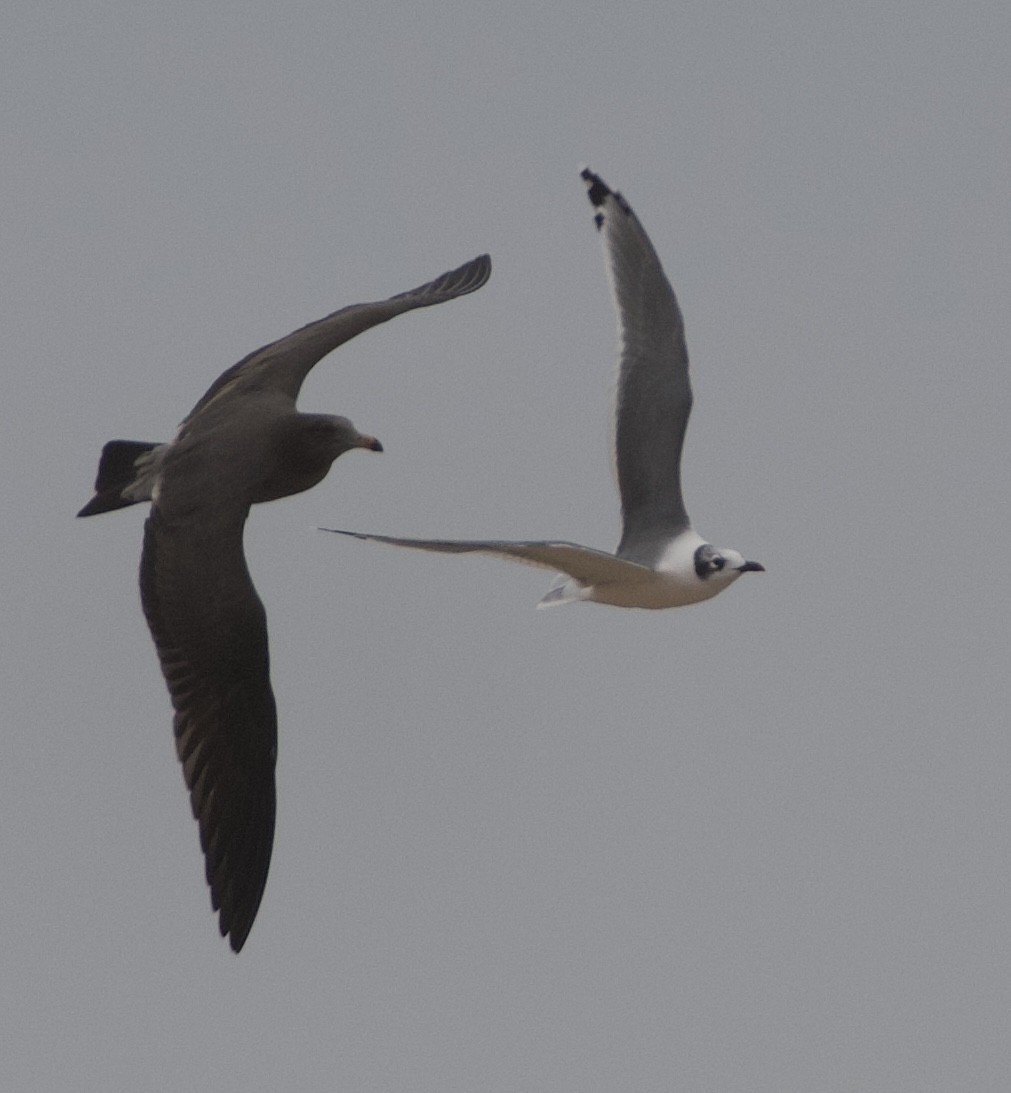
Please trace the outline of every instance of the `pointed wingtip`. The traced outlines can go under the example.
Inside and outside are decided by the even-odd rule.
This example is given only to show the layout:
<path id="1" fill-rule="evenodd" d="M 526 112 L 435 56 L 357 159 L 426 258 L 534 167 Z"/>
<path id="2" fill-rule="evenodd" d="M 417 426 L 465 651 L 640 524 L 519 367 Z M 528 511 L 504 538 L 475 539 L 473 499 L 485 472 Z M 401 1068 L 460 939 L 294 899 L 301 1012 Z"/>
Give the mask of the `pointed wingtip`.
<path id="1" fill-rule="evenodd" d="M 489 280 L 492 270 L 491 258 L 488 252 L 477 256 L 454 271 L 462 276 L 459 290 L 460 294 L 472 292 L 483 286 Z"/>
<path id="2" fill-rule="evenodd" d="M 359 539 L 364 541 L 370 539 L 369 535 L 362 533 L 340 529 L 336 529 L 325 527 L 319 527 L 316 529 L 321 531 Z"/>
<path id="3" fill-rule="evenodd" d="M 600 176 L 586 166 L 581 169 L 580 176 L 587 188 L 587 195 L 592 206 L 598 210 L 594 217 L 594 223 L 599 231 L 603 228 L 606 218 L 603 208 L 610 197 L 623 212 L 630 215 L 633 211 L 620 192 L 612 190 Z"/>
<path id="4" fill-rule="evenodd" d="M 221 929 L 222 935 L 228 938 L 230 947 L 233 953 L 238 954 L 242 951 L 244 945 L 247 939 L 248 933 L 242 934 L 235 930 L 227 931 L 223 926 Z"/>
<path id="5" fill-rule="evenodd" d="M 599 209 L 605 202 L 607 198 L 612 192 L 603 179 L 588 167 L 584 167 L 580 172 L 580 176 L 586 185 L 588 198 L 592 206 Z M 603 225 L 603 215 L 598 212 L 595 217 L 595 222 L 598 229 Z"/>

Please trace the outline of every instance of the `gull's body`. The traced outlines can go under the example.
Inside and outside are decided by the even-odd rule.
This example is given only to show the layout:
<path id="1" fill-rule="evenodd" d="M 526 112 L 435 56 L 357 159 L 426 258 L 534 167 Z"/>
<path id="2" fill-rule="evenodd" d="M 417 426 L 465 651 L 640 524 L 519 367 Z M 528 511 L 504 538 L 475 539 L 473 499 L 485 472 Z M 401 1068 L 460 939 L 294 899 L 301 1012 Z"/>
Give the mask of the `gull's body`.
<path id="1" fill-rule="evenodd" d="M 213 907 L 219 911 L 219 927 L 237 953 L 242 948 L 260 905 L 271 857 L 275 816 L 276 707 L 270 682 L 266 616 L 247 569 L 241 538 L 251 505 L 304 491 L 323 479 L 335 458 L 354 447 L 382 451 L 377 439 L 358 432 L 347 418 L 298 412 L 295 404 L 303 381 L 317 361 L 354 336 L 403 312 L 443 302 L 479 289 L 490 276 L 490 261 L 483 256 L 425 285 L 390 299 L 344 308 L 254 352 L 222 374 L 193 408 L 169 444 L 111 440 L 103 449 L 93 498 L 78 515 L 86 516 L 150 500 L 152 509 L 145 525 L 140 577 L 142 602 L 172 700 L 177 751 L 198 823 Z"/>
<path id="2" fill-rule="evenodd" d="M 539 607 L 586 600 L 618 606 L 658 609 L 690 605 L 713 597 L 746 572 L 763 570 L 759 563 L 746 561 L 739 551 L 711 546 L 691 525 L 682 496 L 680 467 L 684 436 L 693 403 L 683 322 L 677 300 L 649 238 L 626 201 L 589 170 L 581 172 L 603 242 L 619 325 L 619 368 L 615 416 L 615 458 L 623 521 L 621 540 L 614 554 L 563 541 L 443 540 L 409 539 L 350 532 L 346 534 L 399 546 L 448 553 L 490 553 L 561 572 Z"/>

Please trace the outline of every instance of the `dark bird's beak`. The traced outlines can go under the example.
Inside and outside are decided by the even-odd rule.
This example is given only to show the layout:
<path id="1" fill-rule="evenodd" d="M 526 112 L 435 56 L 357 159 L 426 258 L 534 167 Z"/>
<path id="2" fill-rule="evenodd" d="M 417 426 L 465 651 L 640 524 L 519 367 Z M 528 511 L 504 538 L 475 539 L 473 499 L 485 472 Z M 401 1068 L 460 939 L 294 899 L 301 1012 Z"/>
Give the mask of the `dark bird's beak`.
<path id="1" fill-rule="evenodd" d="M 380 441 L 376 437 L 365 435 L 361 435 L 358 446 L 371 451 L 380 452 L 384 450 Z"/>
<path id="2" fill-rule="evenodd" d="M 765 567 L 760 563 L 753 561 L 747 561 L 741 566 L 737 568 L 740 573 L 749 572 L 765 572 Z"/>

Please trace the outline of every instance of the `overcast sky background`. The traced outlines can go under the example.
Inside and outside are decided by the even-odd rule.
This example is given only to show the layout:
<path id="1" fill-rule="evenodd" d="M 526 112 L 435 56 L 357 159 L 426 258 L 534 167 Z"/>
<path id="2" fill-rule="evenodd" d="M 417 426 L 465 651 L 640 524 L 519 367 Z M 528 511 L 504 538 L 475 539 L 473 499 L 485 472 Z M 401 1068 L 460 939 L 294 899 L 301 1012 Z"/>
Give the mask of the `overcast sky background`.
<path id="1" fill-rule="evenodd" d="M 0 1087 L 6 1090 L 748 1091 L 991 1090 L 1011 1088 L 1011 793 L 1008 480 L 1011 106 L 1008 3 L 758 3 L 377 3 L 12 4 L 0 43 L 4 397 L 0 403 L 6 499 L 2 549 L 4 758 L 0 766 Z M 171 712 L 136 588 L 143 508 L 76 522 L 107 438 L 166 439 L 217 374 L 251 350 L 342 305 L 404 291 L 487 249 L 495 271 L 480 293 L 370 331 L 318 366 L 303 390 L 302 409 L 345 413 L 387 450 L 346 455 L 314 491 L 254 510 L 245 542 L 268 617 L 280 722 L 279 811 L 273 866 L 259 917 L 240 957 L 218 935 L 171 733 Z M 586 162 L 627 195 L 655 242 L 684 309 L 697 398 L 683 468 L 688 507 L 701 534 L 768 566 L 702 607 L 650 614 L 585 605 L 535 612 L 551 575 L 491 559 L 429 556 L 324 536 L 318 524 L 404 535 L 570 539 L 613 550 L 619 514 L 608 449 L 616 323 L 578 167 Z"/>

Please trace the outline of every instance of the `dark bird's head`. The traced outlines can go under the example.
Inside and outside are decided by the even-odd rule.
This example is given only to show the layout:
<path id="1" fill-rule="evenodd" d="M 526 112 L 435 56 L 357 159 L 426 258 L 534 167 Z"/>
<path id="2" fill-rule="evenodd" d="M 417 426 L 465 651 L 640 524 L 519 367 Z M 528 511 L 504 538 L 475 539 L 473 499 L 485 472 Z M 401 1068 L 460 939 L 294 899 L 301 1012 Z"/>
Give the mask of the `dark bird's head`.
<path id="1" fill-rule="evenodd" d="M 315 414 L 299 414 L 295 419 L 295 428 L 283 457 L 293 473 L 297 467 L 311 474 L 318 473 L 317 482 L 325 475 L 336 458 L 353 449 L 363 449 L 380 452 L 384 449 L 378 439 L 371 435 L 360 433 L 348 418 L 342 416 Z"/>
<path id="2" fill-rule="evenodd" d="M 358 448 L 379 452 L 383 450 L 381 443 L 374 436 L 360 433 L 348 419 L 342 416 L 298 413 L 290 416 L 283 423 L 274 449 L 275 456 L 261 483 L 254 500 L 260 502 L 276 499 L 301 492 L 314 486 L 325 477 L 335 459 L 347 451 Z"/>
<path id="3" fill-rule="evenodd" d="M 302 415 L 303 419 L 306 444 L 318 445 L 321 455 L 327 453 L 331 462 L 343 453 L 355 448 L 361 448 L 378 452 L 384 451 L 379 439 L 371 435 L 360 433 L 347 417 L 328 415 Z"/>

